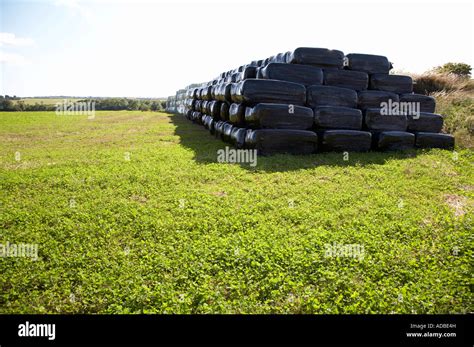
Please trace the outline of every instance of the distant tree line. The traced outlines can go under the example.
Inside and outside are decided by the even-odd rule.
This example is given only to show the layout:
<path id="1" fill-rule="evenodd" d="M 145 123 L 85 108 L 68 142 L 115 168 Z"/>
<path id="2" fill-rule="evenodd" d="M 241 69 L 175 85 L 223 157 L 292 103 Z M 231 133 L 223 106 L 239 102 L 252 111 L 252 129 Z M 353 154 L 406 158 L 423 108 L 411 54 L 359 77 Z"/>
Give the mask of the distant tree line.
<path id="1" fill-rule="evenodd" d="M 79 102 L 95 102 L 95 110 L 129 110 L 152 111 L 163 111 L 166 107 L 166 100 L 133 99 L 123 98 L 100 98 L 94 99 L 75 100 L 74 103 Z M 56 104 L 46 104 L 42 103 L 29 104 L 25 103 L 21 98 L 15 96 L 13 97 L 0 95 L 0 111 L 56 111 Z"/>

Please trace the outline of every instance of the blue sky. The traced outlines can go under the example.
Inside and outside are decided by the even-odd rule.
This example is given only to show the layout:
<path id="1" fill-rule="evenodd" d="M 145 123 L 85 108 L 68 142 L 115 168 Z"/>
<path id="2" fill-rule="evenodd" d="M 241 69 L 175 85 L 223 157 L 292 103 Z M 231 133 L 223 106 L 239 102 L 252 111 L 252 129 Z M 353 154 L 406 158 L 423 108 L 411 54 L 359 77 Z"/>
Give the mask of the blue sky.
<path id="1" fill-rule="evenodd" d="M 429 2 L 399 1 L 395 3 L 371 1 L 365 3 L 309 1 L 296 2 L 292 1 L 244 0 L 238 3 L 219 1 L 196 2 L 158 0 L 154 1 L 111 1 L 51 0 L 25 1 L 0 0 L 0 94 L 27 96 L 55 95 L 157 97 L 170 95 L 176 90 L 190 83 L 210 80 L 220 73 L 251 61 L 303 46 L 324 47 L 341 50 L 346 53 L 369 53 L 386 55 L 394 64 L 396 70 L 420 72 L 449 61 L 464 62 L 473 65 L 473 6 L 471 1 L 435 3 Z"/>

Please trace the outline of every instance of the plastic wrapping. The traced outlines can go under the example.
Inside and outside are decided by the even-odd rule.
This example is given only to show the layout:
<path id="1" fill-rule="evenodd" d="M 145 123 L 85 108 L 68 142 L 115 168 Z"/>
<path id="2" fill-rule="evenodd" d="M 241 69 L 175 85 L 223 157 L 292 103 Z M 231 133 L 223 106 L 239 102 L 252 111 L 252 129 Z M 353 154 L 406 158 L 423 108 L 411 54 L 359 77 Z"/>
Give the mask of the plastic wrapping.
<path id="1" fill-rule="evenodd" d="M 323 73 L 322 69 L 313 66 L 305 65 L 288 64 L 278 63 L 271 63 L 261 69 L 261 76 L 260 78 L 286 81 L 298 83 L 305 85 L 321 85 L 323 82 Z"/>
<path id="2" fill-rule="evenodd" d="M 329 106 L 321 106 L 314 108 L 314 124 L 317 128 L 330 129 L 336 129 L 359 130 L 362 128 L 362 124 L 363 120 L 362 112 L 358 109 L 345 107 Z"/>
<path id="3" fill-rule="evenodd" d="M 220 121 L 216 121 L 214 125 L 214 133 L 215 137 L 222 140 L 222 135 L 223 127 L 225 123 L 226 122 Z"/>
<path id="4" fill-rule="evenodd" d="M 450 149 L 454 149 L 455 140 L 453 135 L 447 134 L 433 133 L 423 132 L 419 132 L 415 134 L 416 138 L 415 145 L 420 148 L 433 148 Z"/>
<path id="5" fill-rule="evenodd" d="M 248 79 L 237 84 L 235 88 L 232 89 L 232 101 L 239 103 L 245 103 L 249 105 L 260 103 L 285 103 L 297 105 L 304 105 L 306 98 L 306 90 L 304 85 L 291 82 L 271 80 Z"/>
<path id="6" fill-rule="evenodd" d="M 210 112 L 208 113 L 215 119 L 219 119 L 220 117 L 220 112 L 222 103 L 223 102 L 214 100 L 210 102 L 209 109 Z"/>
<path id="7" fill-rule="evenodd" d="M 328 130 L 323 132 L 322 137 L 322 144 L 323 150 L 328 151 L 351 151 L 362 152 L 370 150 L 371 146 L 371 132 L 352 130 Z"/>
<path id="8" fill-rule="evenodd" d="M 373 134 L 374 144 L 374 148 L 385 151 L 398 151 L 412 149 L 415 143 L 415 135 L 411 133 L 407 132 L 397 131 L 386 131 Z"/>
<path id="9" fill-rule="evenodd" d="M 362 71 L 370 74 L 379 73 L 383 73 L 388 74 L 391 68 L 391 64 L 385 56 L 376 55 L 364 54 L 351 53 L 346 55 L 346 68 L 350 70 Z"/>
<path id="10" fill-rule="evenodd" d="M 242 75 L 241 79 L 244 80 L 257 77 L 257 67 L 255 66 L 247 66 L 242 73 Z"/>
<path id="11" fill-rule="evenodd" d="M 318 143 L 318 138 L 317 134 L 311 131 L 299 130 L 273 129 L 260 129 L 256 130 L 248 130 L 246 137 L 246 146 L 250 148 L 257 149 L 259 154 L 265 155 L 279 153 L 304 154 L 310 154 L 316 152 Z"/>
<path id="12" fill-rule="evenodd" d="M 321 67 L 327 67 L 342 68 L 344 61 L 344 53 L 338 50 L 331 50 L 324 48 L 317 48 L 299 47 L 292 52 L 287 55 L 287 63 L 311 65 Z"/>
<path id="13" fill-rule="evenodd" d="M 245 106 L 242 104 L 234 103 L 230 105 L 229 112 L 229 122 L 237 126 L 241 126 L 244 124 L 245 118 Z"/>
<path id="14" fill-rule="evenodd" d="M 211 96 L 212 87 L 210 86 L 208 86 L 201 89 L 201 99 L 204 100 L 211 100 L 212 98 L 212 94 Z"/>
<path id="15" fill-rule="evenodd" d="M 382 115 L 379 108 L 369 108 L 365 110 L 364 118 L 364 122 L 366 127 L 371 130 L 380 131 L 403 131 L 403 132 L 407 130 L 407 116 L 402 114 L 396 115 Z"/>
<path id="16" fill-rule="evenodd" d="M 232 129 L 231 134 L 231 142 L 235 147 L 240 148 L 238 149 L 244 148 L 247 129 L 243 128 L 235 127 L 235 125 Z"/>
<path id="17" fill-rule="evenodd" d="M 389 102 L 390 99 L 393 102 L 398 102 L 399 98 L 397 94 L 389 92 L 383 91 L 365 90 L 367 91 L 362 91 L 358 92 L 358 108 L 363 110 L 369 108 L 382 108 L 382 102 Z"/>
<path id="18" fill-rule="evenodd" d="M 365 90 L 368 88 L 369 78 L 368 74 L 364 72 L 356 71 L 345 70 L 329 69 L 324 69 L 324 84 L 326 85 L 345 88 L 353 89 L 357 91 Z"/>
<path id="19" fill-rule="evenodd" d="M 370 88 L 374 90 L 378 90 L 391 92 L 396 93 L 411 93 L 413 90 L 413 79 L 409 76 L 400 75 L 378 74 L 372 74 L 370 77 Z"/>
<path id="20" fill-rule="evenodd" d="M 408 131 L 417 132 L 439 133 L 442 129 L 443 125 L 443 118 L 441 115 L 437 114 L 424 112 L 420 112 L 419 116 L 411 115 L 407 116 L 408 120 Z"/>
<path id="21" fill-rule="evenodd" d="M 351 89 L 327 86 L 319 86 L 315 85 L 307 87 L 307 105 L 313 108 L 319 106 L 337 106 L 353 108 L 357 108 L 357 92 Z"/>
<path id="22" fill-rule="evenodd" d="M 196 100 L 196 101 L 193 108 L 194 111 L 200 111 L 201 109 L 202 100 Z"/>
<path id="23" fill-rule="evenodd" d="M 406 94 L 401 94 L 399 97 L 399 101 L 402 102 L 414 102 L 419 103 L 420 107 L 420 112 L 424 112 L 433 113 L 435 112 L 436 104 L 435 98 L 428 96 L 419 94 L 405 93 Z"/>
<path id="24" fill-rule="evenodd" d="M 220 110 L 220 119 L 226 121 L 230 120 L 229 119 L 229 111 L 230 107 L 229 103 L 225 102 L 222 102 Z"/>
<path id="25" fill-rule="evenodd" d="M 233 125 L 229 123 L 224 123 L 224 124 L 222 127 L 222 132 L 221 136 L 223 141 L 230 143 L 231 143 L 231 135 L 233 127 Z"/>
<path id="26" fill-rule="evenodd" d="M 261 103 L 251 107 L 247 107 L 245 114 L 245 122 L 254 128 L 292 129 L 299 129 L 303 130 L 310 129 L 313 124 L 313 112 L 310 108 L 302 106 L 295 106 L 283 104 Z"/>
<path id="27" fill-rule="evenodd" d="M 201 102 L 201 107 L 200 112 L 205 113 L 207 113 L 207 106 L 210 101 L 205 100 Z"/>

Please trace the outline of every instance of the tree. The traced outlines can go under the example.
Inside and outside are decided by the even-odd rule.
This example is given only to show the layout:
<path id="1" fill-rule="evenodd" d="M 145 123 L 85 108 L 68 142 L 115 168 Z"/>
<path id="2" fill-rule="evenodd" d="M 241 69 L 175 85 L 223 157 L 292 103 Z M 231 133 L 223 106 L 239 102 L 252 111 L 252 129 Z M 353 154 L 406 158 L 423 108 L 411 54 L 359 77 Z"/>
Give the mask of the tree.
<path id="1" fill-rule="evenodd" d="M 6 98 L 0 102 L 0 110 L 3 111 L 13 111 L 13 103 L 10 99 Z"/>
<path id="2" fill-rule="evenodd" d="M 453 74 L 458 76 L 461 77 L 469 78 L 471 74 L 472 69 L 470 65 L 465 63 L 453 63 L 451 62 L 435 68 L 435 71 L 442 74 Z"/>

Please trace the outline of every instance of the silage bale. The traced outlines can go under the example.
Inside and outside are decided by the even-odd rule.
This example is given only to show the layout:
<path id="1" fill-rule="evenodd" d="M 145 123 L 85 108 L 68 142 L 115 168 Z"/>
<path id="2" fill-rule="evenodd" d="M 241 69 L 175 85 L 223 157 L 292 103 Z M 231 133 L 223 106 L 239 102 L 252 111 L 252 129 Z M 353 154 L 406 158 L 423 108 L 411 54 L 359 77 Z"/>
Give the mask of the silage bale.
<path id="1" fill-rule="evenodd" d="M 285 103 L 297 105 L 304 105 L 306 98 L 306 90 L 304 85 L 291 82 L 271 80 L 248 79 L 237 84 L 232 90 L 232 101 L 239 103 L 245 103 L 249 105 L 260 103 Z"/>
<path id="2" fill-rule="evenodd" d="M 317 128 L 330 129 L 339 129 L 356 130 L 360 130 L 362 127 L 363 118 L 361 110 L 353 108 L 344 107 L 336 106 L 321 106 L 314 108 L 314 124 Z"/>
<path id="3" fill-rule="evenodd" d="M 453 149 L 455 144 L 455 140 L 453 135 L 448 134 L 434 133 L 422 132 L 415 133 L 415 139 L 416 137 L 415 143 L 416 147 L 423 148 L 434 148 L 449 149 Z"/>
<path id="4" fill-rule="evenodd" d="M 251 78 L 256 78 L 257 74 L 257 67 L 255 66 L 247 66 L 242 73 L 242 75 L 241 79 L 244 80 Z"/>
<path id="5" fill-rule="evenodd" d="M 220 111 L 222 102 L 220 101 L 214 100 L 210 102 L 209 109 L 209 115 L 215 119 L 219 119 L 220 117 Z"/>
<path id="6" fill-rule="evenodd" d="M 307 105 L 312 108 L 320 106 L 337 106 L 355 108 L 357 107 L 357 92 L 351 89 L 338 87 L 326 86 L 312 85 L 307 88 Z"/>
<path id="7" fill-rule="evenodd" d="M 384 132 L 373 133 L 372 136 L 374 140 L 374 148 L 385 151 L 398 151 L 412 149 L 415 143 L 415 135 L 411 133 L 407 132 L 399 131 L 382 131 Z"/>
<path id="8" fill-rule="evenodd" d="M 257 149 L 258 153 L 262 155 L 266 155 L 280 153 L 303 154 L 308 154 L 315 153 L 317 149 L 318 138 L 317 134 L 311 131 L 301 130 L 275 129 L 259 129 L 257 130 L 248 130 L 246 136 L 246 145 L 248 148 Z"/>
<path id="9" fill-rule="evenodd" d="M 369 78 L 368 74 L 364 72 L 347 70 L 329 69 L 324 69 L 324 85 L 353 89 L 357 91 L 365 90 L 368 88 Z"/>
<path id="10" fill-rule="evenodd" d="M 221 136 L 223 141 L 230 143 L 231 143 L 231 135 L 233 127 L 233 125 L 229 123 L 225 122 L 222 128 L 222 132 Z"/>
<path id="11" fill-rule="evenodd" d="M 371 74 L 370 79 L 370 89 L 377 90 L 386 91 L 396 93 L 411 93 L 413 90 L 413 79 L 409 76 L 400 75 L 378 74 Z"/>
<path id="12" fill-rule="evenodd" d="M 366 54 L 360 54 L 352 53 L 347 55 L 345 61 L 346 68 L 350 70 L 361 71 L 365 72 L 369 74 L 379 73 L 383 73 L 388 74 L 391 68 L 391 64 L 385 56 Z"/>
<path id="13" fill-rule="evenodd" d="M 399 101 L 402 102 L 419 103 L 420 109 L 421 112 L 425 112 L 434 113 L 435 111 L 436 106 L 436 102 L 434 97 L 425 95 L 409 93 L 404 93 L 399 96 Z"/>
<path id="14" fill-rule="evenodd" d="M 232 129 L 231 134 L 231 143 L 236 147 L 239 149 L 244 148 L 245 144 L 246 133 L 247 129 L 243 128 L 235 127 L 235 125 Z"/>
<path id="15" fill-rule="evenodd" d="M 234 103 L 230 105 L 229 112 L 229 122 L 236 126 L 243 125 L 245 120 L 245 106 L 242 104 Z"/>
<path id="16" fill-rule="evenodd" d="M 438 133 L 442 130 L 443 124 L 443 116 L 437 114 L 425 112 L 420 112 L 419 115 L 407 115 L 408 121 L 408 131 L 417 132 Z"/>
<path id="17" fill-rule="evenodd" d="M 220 119 L 224 120 L 225 121 L 229 121 L 229 114 L 230 104 L 227 102 L 222 102 L 220 110 Z"/>
<path id="18" fill-rule="evenodd" d="M 321 85 L 323 82 L 323 72 L 320 68 L 308 65 L 303 65 L 276 63 L 271 63 L 261 69 L 261 77 L 260 78 L 264 79 L 279 80 L 293 82 L 305 85 Z"/>
<path id="19" fill-rule="evenodd" d="M 378 108 L 382 107 L 382 103 L 388 103 L 391 99 L 391 102 L 398 102 L 399 98 L 397 94 L 384 91 L 366 90 L 364 91 L 360 91 L 356 94 L 358 94 L 358 108 L 364 110 L 368 108 Z"/>
<path id="20" fill-rule="evenodd" d="M 310 108 L 302 106 L 270 103 L 260 103 L 252 107 L 247 107 L 245 114 L 245 122 L 254 128 L 292 129 L 306 130 L 311 128 L 313 124 L 313 112 Z"/>
<path id="21" fill-rule="evenodd" d="M 322 146 L 323 150 L 328 151 L 349 151 L 362 152 L 369 151 L 371 147 L 371 134 L 370 132 L 354 130 L 327 130 L 322 133 Z"/>
<path id="22" fill-rule="evenodd" d="M 324 67 L 343 68 L 344 56 L 343 52 L 336 50 L 331 50 L 324 48 L 317 48 L 299 47 L 292 52 L 287 55 L 287 63 L 311 65 L 319 67 Z"/>
<path id="23" fill-rule="evenodd" d="M 364 122 L 366 127 L 371 130 L 378 131 L 407 131 L 407 116 L 403 114 L 394 115 L 386 114 L 381 114 L 380 108 L 367 108 L 364 113 Z"/>

